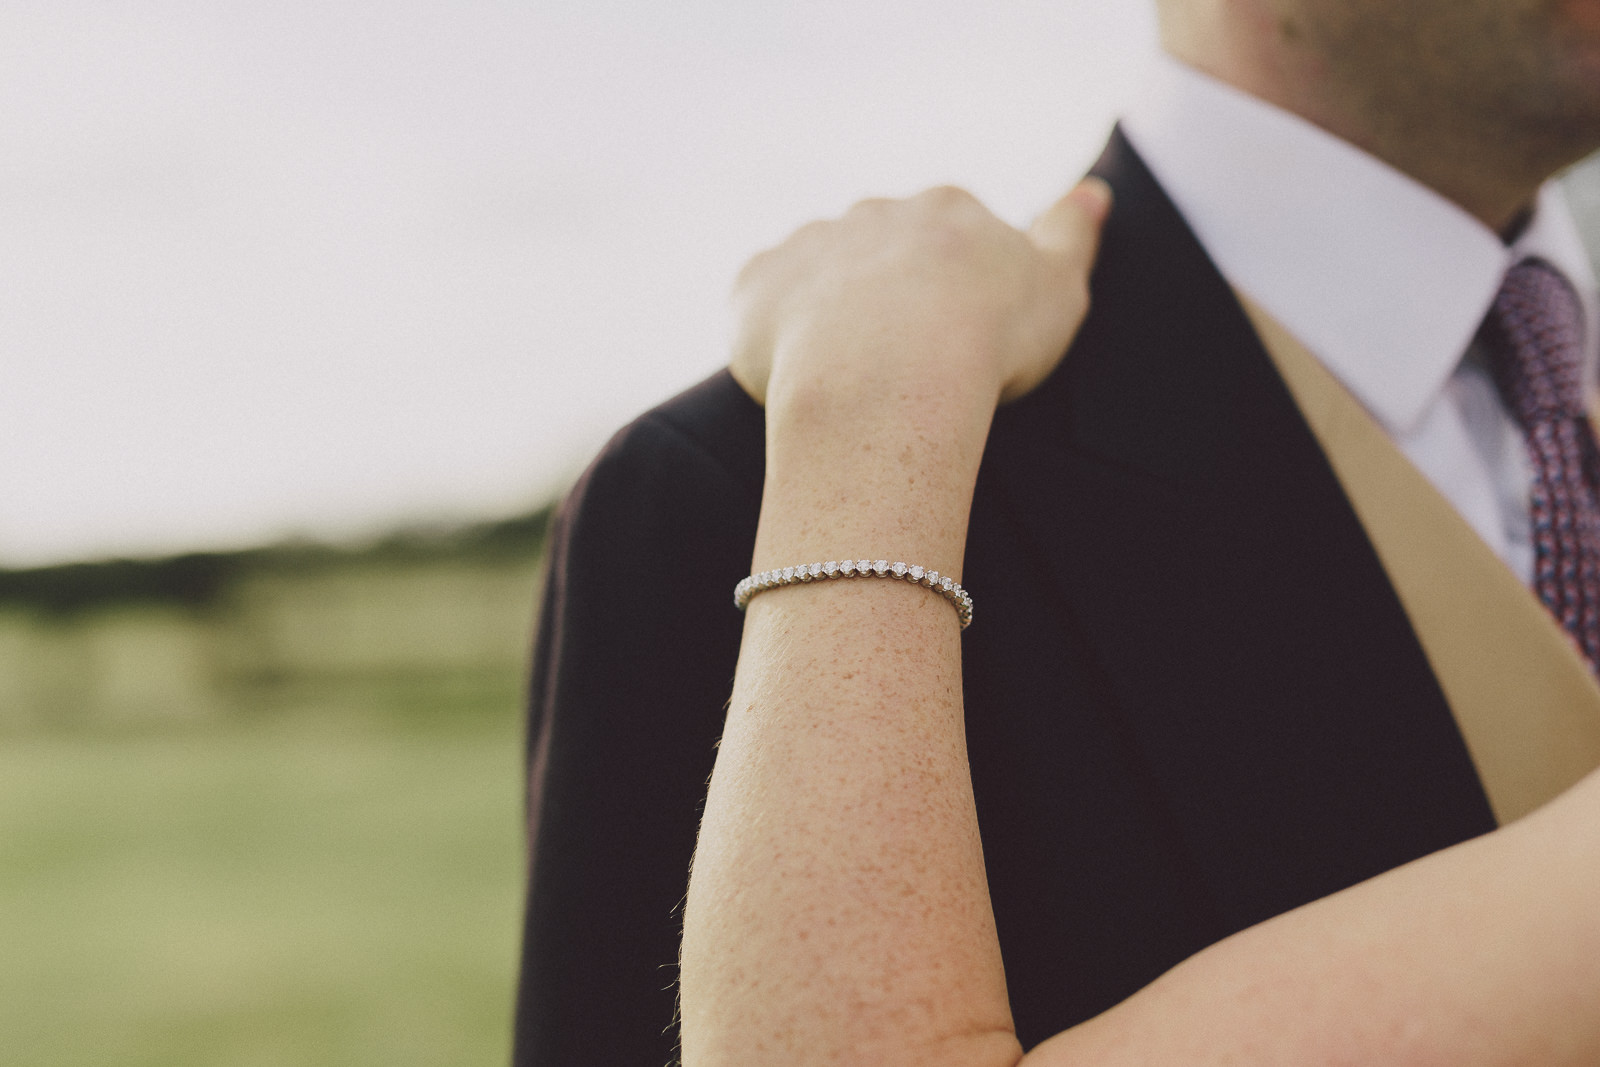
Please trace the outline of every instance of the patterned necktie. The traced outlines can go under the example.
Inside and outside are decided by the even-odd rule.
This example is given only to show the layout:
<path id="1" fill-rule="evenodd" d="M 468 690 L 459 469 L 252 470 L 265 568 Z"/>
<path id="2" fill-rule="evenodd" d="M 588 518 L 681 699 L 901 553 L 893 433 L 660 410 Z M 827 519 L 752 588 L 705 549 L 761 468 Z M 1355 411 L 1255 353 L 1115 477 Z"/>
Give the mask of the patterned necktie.
<path id="1" fill-rule="evenodd" d="M 1585 416 L 1582 383 L 1582 310 L 1575 292 L 1562 274 L 1541 259 L 1525 259 L 1511 268 L 1496 298 L 1484 330 L 1492 373 L 1507 407 L 1524 432 L 1533 474 L 1530 508 L 1535 556 L 1533 590 L 1578 646 L 1593 669 L 1600 670 L 1600 457 L 1592 427 Z"/>

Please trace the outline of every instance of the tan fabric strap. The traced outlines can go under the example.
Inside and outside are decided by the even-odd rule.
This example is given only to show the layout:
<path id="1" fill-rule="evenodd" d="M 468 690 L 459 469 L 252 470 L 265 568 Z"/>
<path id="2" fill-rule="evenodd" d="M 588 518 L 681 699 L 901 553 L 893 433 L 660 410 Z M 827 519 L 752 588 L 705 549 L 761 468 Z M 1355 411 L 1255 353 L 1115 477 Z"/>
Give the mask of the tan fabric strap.
<path id="1" fill-rule="evenodd" d="M 1546 803 L 1600 765 L 1600 687 L 1566 634 L 1530 592 L 1395 445 L 1362 405 L 1282 326 L 1241 295 L 1247 313 L 1337 475 L 1396 590 L 1452 710 L 1498 820 L 1503 825 Z"/>

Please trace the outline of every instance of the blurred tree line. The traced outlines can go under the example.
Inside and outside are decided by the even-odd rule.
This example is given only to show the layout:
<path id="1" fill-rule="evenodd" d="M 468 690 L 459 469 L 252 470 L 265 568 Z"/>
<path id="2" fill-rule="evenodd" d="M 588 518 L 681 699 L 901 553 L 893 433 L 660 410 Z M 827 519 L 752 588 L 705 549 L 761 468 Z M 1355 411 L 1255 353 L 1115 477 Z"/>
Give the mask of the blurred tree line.
<path id="1" fill-rule="evenodd" d="M 409 715 L 501 710 L 516 700 L 525 667 L 540 567 L 552 506 L 506 519 L 459 527 L 406 529 L 358 547 L 293 542 L 240 551 L 193 553 L 159 559 L 98 561 L 0 572 L 0 730 L 151 725 L 228 714 L 268 713 L 276 709 L 321 707 Z"/>

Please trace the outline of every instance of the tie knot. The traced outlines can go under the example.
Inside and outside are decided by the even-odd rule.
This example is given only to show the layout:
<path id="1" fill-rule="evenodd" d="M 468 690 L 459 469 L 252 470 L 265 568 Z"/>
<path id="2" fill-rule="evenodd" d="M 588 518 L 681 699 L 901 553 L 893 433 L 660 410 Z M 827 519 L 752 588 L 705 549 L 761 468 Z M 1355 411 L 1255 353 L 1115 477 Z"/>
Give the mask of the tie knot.
<path id="1" fill-rule="evenodd" d="M 1583 417 L 1584 409 L 1582 382 L 1582 307 L 1571 285 L 1557 269 L 1541 259 L 1524 259 L 1509 270 L 1495 300 L 1486 327 L 1491 369 L 1512 416 L 1526 429 L 1555 419 Z"/>

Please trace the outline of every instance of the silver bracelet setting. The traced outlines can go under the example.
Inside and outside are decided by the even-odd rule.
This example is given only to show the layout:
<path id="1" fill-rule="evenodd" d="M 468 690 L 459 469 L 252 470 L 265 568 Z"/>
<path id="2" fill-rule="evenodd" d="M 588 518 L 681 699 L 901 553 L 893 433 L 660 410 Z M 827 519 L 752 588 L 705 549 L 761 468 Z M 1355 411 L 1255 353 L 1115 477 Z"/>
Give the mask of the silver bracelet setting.
<path id="1" fill-rule="evenodd" d="M 910 582 L 928 588 L 947 600 L 956 608 L 961 630 L 965 630 L 973 620 L 973 600 L 958 582 L 921 566 L 879 559 L 875 561 L 861 560 L 829 561 L 776 569 L 749 576 L 739 582 L 734 591 L 734 603 L 743 612 L 755 595 L 771 589 L 808 582 L 855 578 L 888 578 Z"/>

